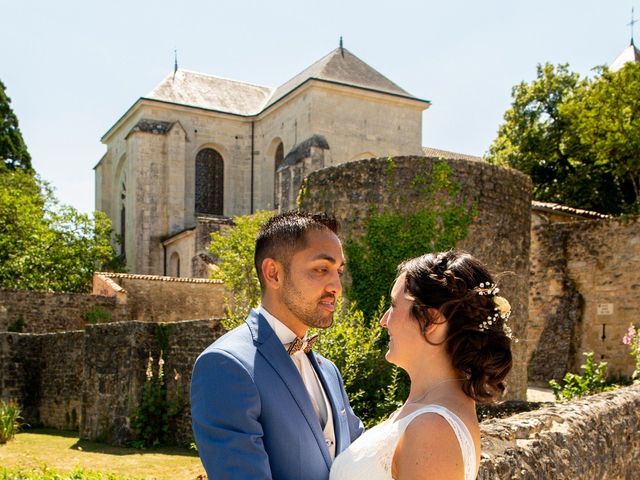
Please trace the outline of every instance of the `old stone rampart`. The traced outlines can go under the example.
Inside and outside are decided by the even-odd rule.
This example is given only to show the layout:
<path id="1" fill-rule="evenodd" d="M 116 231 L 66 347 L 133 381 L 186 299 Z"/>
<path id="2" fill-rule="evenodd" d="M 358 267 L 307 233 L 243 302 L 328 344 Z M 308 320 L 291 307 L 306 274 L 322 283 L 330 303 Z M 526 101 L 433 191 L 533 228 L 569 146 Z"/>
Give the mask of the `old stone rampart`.
<path id="1" fill-rule="evenodd" d="M 516 336 L 521 340 L 514 345 L 514 365 L 509 381 L 511 398 L 525 399 L 527 386 L 526 349 L 525 342 L 528 310 L 530 219 L 531 215 L 531 180 L 518 171 L 498 167 L 479 161 L 456 159 L 443 160 L 424 157 L 395 157 L 361 160 L 323 169 L 309 174 L 300 193 L 301 208 L 311 211 L 324 211 L 334 214 L 341 224 L 342 235 L 345 240 L 361 237 L 366 229 L 366 221 L 373 210 L 408 216 L 421 209 L 434 209 L 447 201 L 475 212 L 468 234 L 456 247 L 470 252 L 486 264 L 493 273 L 511 272 L 500 279 L 502 290 L 513 306 L 512 320 Z M 450 189 L 449 195 L 437 195 L 425 198 L 424 192 L 438 177 L 440 171 L 435 168 L 445 161 L 450 170 L 450 179 L 456 187 Z"/>
<path id="2" fill-rule="evenodd" d="M 111 321 L 124 320 L 127 316 L 126 308 L 117 304 L 116 299 L 98 295 L 70 293 L 59 293 L 0 289 L 0 331 L 12 331 L 40 333 L 75 330 L 82 329 L 87 322 L 87 315 L 98 309 L 106 313 Z"/>
<path id="3" fill-rule="evenodd" d="M 638 325 L 640 314 L 638 295 L 640 288 L 640 243 L 639 239 L 640 217 L 624 217 L 537 225 L 532 228 L 532 248 L 528 358 L 530 381 L 544 383 L 550 378 L 560 379 L 567 371 L 578 372 L 584 360 L 583 352 L 595 352 L 594 360 L 607 362 L 610 374 L 630 376 L 634 367 L 627 346 L 622 344 L 622 338 L 631 323 Z"/>
<path id="4" fill-rule="evenodd" d="M 43 425 L 60 429 L 78 429 L 80 414 L 81 394 L 80 389 L 83 373 L 83 331 L 69 331 L 71 332 L 40 334 L 28 334 L 4 332 L 0 333 L 0 399 L 16 399 L 24 409 L 23 416 L 27 424 L 34 426 Z"/>
<path id="5" fill-rule="evenodd" d="M 25 420 L 29 425 L 78 430 L 82 438 L 123 444 L 132 439 L 131 422 L 140 402 L 149 356 L 153 358 L 153 371 L 156 376 L 161 349 L 164 361 L 165 380 L 171 398 L 180 395 L 184 403 L 183 413 L 176 420 L 176 437 L 179 442 L 188 442 L 191 437 L 191 421 L 188 404 L 189 387 L 192 367 L 199 353 L 222 333 L 217 320 L 195 320 L 160 324 L 136 321 L 89 325 L 82 331 L 36 334 L 0 332 L 0 399 L 15 399 L 23 407 Z M 160 328 L 165 340 L 158 340 Z"/>
<path id="6" fill-rule="evenodd" d="M 560 403 L 534 411 L 518 414 L 508 418 L 488 420 L 481 424 L 482 456 L 478 480 L 503 480 L 552 480 L 633 480 L 638 478 L 638 466 L 640 462 L 640 386 L 631 386 L 566 403 Z"/>

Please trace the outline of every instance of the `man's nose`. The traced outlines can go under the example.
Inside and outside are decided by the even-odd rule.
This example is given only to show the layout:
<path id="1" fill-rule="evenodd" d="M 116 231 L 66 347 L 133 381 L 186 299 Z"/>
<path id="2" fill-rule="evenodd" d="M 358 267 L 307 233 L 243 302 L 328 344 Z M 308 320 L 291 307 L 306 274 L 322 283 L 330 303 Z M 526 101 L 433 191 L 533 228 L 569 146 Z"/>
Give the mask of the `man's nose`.
<path id="1" fill-rule="evenodd" d="M 379 320 L 380 325 L 384 328 L 387 328 L 387 325 L 388 309 Z"/>
<path id="2" fill-rule="evenodd" d="M 336 297 L 341 295 L 342 289 L 341 280 L 340 276 L 336 271 L 332 277 L 331 282 L 327 285 L 326 289 L 327 291 L 332 293 Z"/>

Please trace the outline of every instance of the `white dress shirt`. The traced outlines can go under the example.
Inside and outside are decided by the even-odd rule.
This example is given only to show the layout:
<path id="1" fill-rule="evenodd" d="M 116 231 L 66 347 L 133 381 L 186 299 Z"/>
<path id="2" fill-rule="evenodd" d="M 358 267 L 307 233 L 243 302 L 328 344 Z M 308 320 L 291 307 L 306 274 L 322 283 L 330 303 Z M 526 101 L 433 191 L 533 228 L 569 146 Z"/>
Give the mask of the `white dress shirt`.
<path id="1" fill-rule="evenodd" d="M 319 379 L 309 359 L 302 349 L 290 356 L 290 357 L 300 374 L 308 393 L 313 407 L 318 417 L 331 458 L 335 458 L 335 434 L 330 403 Z M 293 332 L 284 324 L 260 305 L 257 310 L 267 321 L 285 348 L 296 339 L 297 335 Z"/>

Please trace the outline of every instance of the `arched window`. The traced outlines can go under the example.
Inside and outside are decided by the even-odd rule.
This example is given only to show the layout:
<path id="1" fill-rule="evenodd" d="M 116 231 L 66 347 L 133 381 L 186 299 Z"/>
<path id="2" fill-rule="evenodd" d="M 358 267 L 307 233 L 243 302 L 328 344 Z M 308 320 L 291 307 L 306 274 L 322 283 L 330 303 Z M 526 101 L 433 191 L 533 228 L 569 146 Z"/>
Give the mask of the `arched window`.
<path id="1" fill-rule="evenodd" d="M 124 260 L 126 252 L 125 248 L 126 228 L 126 178 L 124 174 L 123 174 L 121 179 L 120 192 L 120 254 Z"/>
<path id="2" fill-rule="evenodd" d="M 173 252 L 170 258 L 170 276 L 179 277 L 180 277 L 180 258 L 178 253 L 177 252 Z"/>
<path id="3" fill-rule="evenodd" d="M 278 176 L 278 172 L 277 174 L 278 169 L 282 164 L 284 160 L 284 151 L 283 144 L 284 143 L 280 142 L 277 147 L 275 152 L 274 159 L 274 208 L 278 209 L 278 193 L 279 187 Z"/>
<path id="4" fill-rule="evenodd" d="M 274 166 L 276 172 L 284 160 L 284 151 L 283 144 L 284 143 L 280 142 L 276 149 L 275 156 Z"/>
<path id="5" fill-rule="evenodd" d="M 196 157 L 195 194 L 195 212 L 205 214 L 223 215 L 224 171 L 224 162 L 222 157 L 219 152 L 211 148 L 207 148 L 200 151 Z"/>

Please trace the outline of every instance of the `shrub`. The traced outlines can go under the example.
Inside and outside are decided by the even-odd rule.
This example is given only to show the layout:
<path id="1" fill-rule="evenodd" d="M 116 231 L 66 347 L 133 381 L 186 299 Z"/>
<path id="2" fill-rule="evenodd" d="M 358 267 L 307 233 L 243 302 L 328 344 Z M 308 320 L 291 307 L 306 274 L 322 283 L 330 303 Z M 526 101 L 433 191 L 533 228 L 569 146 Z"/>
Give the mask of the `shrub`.
<path id="1" fill-rule="evenodd" d="M 260 286 L 254 266 L 255 239 L 259 230 L 266 221 L 274 215 L 274 211 L 258 211 L 251 215 L 233 216 L 234 227 L 225 229 L 211 234 L 211 243 L 209 249 L 212 255 L 217 258 L 218 262 L 211 275 L 212 279 L 222 280 L 231 297 L 226 299 L 227 309 L 227 317 L 222 323 L 223 327 L 229 330 L 241 323 L 246 317 L 250 309 L 258 304 L 260 300 Z"/>
<path id="2" fill-rule="evenodd" d="M 0 444 L 3 444 L 12 439 L 21 426 L 21 410 L 18 404 L 13 401 L 6 402 L 4 401 L 0 401 Z"/>
<path id="3" fill-rule="evenodd" d="M 171 444 L 175 443 L 172 426 L 174 419 L 183 411 L 184 403 L 182 396 L 182 386 L 180 373 L 174 371 L 175 390 L 173 396 L 169 398 L 164 369 L 165 361 L 161 350 L 158 361 L 156 371 L 154 374 L 154 359 L 150 354 L 147 363 L 145 384 L 143 388 L 142 397 L 137 411 L 132 421 L 132 429 L 138 439 L 130 444 L 138 448 Z"/>
<path id="4" fill-rule="evenodd" d="M 555 380 L 550 380 L 549 384 L 554 394 L 556 400 L 567 400 L 614 389 L 618 386 L 607 382 L 607 362 L 600 362 L 596 366 L 593 359 L 594 352 L 586 352 L 582 354 L 586 357 L 585 364 L 580 367 L 585 371 L 583 375 L 572 373 L 567 373 L 564 377 L 561 384 Z"/>
<path id="5" fill-rule="evenodd" d="M 94 305 L 82 315 L 85 321 L 91 324 L 102 323 L 108 323 L 111 319 L 111 313 L 107 309 L 103 307 L 98 305 Z"/>

